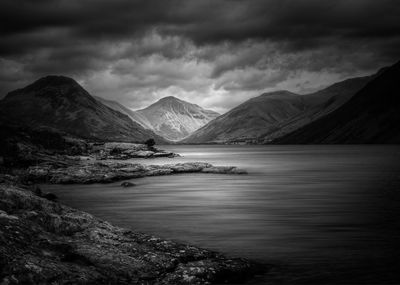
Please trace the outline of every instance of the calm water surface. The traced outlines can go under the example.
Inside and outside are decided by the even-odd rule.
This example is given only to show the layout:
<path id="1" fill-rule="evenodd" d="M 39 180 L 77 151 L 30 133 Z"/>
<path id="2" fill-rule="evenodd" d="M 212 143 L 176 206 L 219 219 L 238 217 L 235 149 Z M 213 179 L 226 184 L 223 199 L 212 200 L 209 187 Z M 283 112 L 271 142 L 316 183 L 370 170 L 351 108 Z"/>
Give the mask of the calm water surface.
<path id="1" fill-rule="evenodd" d="M 46 190 L 56 193 L 65 204 L 87 211 L 117 225 L 223 252 L 231 256 L 245 257 L 276 265 L 273 270 L 259 284 L 271 279 L 273 283 L 316 283 L 365 284 L 400 283 L 400 250 L 398 245 L 400 234 L 400 146 L 177 146 L 164 146 L 163 148 L 182 154 L 182 158 L 147 160 L 133 160 L 141 163 L 158 164 L 194 161 L 203 161 L 218 165 L 235 165 L 249 170 L 247 175 L 187 174 L 144 178 L 132 180 L 138 186 L 131 188 L 121 188 L 120 182 L 106 185 L 46 185 Z"/>

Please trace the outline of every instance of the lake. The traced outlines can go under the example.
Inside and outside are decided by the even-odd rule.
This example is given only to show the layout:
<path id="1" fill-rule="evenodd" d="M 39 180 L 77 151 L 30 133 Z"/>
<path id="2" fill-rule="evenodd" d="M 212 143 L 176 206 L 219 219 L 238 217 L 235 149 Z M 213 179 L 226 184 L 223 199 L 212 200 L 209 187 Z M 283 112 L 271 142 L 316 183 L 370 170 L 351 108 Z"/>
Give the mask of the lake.
<path id="1" fill-rule="evenodd" d="M 347 146 L 219 146 L 209 145 L 189 146 L 174 145 L 159 147 L 182 154 L 184 157 L 169 159 L 131 160 L 139 163 L 158 164 L 197 161 L 209 162 L 216 165 L 234 165 L 248 170 L 248 175 L 188 174 L 169 176 L 149 177 L 132 180 L 138 186 L 131 188 L 121 188 L 120 183 L 88 185 L 44 185 L 45 190 L 55 193 L 63 203 L 88 212 L 117 225 L 219 251 L 231 256 L 240 256 L 274 265 L 271 272 L 256 282 L 261 284 L 270 279 L 272 284 L 291 283 L 342 284 L 400 283 L 398 270 L 400 263 L 400 146 L 351 145 Z"/>

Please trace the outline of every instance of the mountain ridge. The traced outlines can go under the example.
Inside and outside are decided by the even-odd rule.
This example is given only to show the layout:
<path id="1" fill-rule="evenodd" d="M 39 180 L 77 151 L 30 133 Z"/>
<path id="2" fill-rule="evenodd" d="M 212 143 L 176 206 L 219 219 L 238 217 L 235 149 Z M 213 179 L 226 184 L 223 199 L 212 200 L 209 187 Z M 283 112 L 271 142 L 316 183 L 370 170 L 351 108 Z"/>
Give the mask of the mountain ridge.
<path id="1" fill-rule="evenodd" d="M 352 95 L 366 84 L 370 80 L 370 76 L 347 79 L 333 84 L 319 91 L 305 95 L 301 95 L 285 90 L 276 91 L 262 94 L 246 101 L 219 117 L 210 122 L 181 141 L 183 143 L 232 143 L 236 142 L 257 143 L 264 143 L 274 139 L 292 131 L 334 110 L 349 99 Z"/>
<path id="2" fill-rule="evenodd" d="M 50 75 L 43 77 L 24 87 L 10 92 L 0 101 L 0 116 L 3 122 L 28 126 L 32 128 L 44 127 L 53 128 L 81 138 L 90 139 L 98 139 L 108 141 L 112 140 L 119 141 L 142 141 L 149 138 L 155 138 L 158 142 L 163 143 L 167 141 L 151 131 L 145 129 L 140 125 L 133 121 L 126 115 L 107 107 L 92 96 L 81 86 L 73 79 L 68 77 L 55 75 Z"/>
<path id="3" fill-rule="evenodd" d="M 400 77 L 400 61 L 395 64 L 387 68 L 381 69 L 376 76 L 343 105 L 334 111 L 309 124 L 273 141 L 272 143 L 279 144 L 286 144 L 290 143 L 303 144 L 309 144 L 313 143 L 324 144 L 339 144 L 348 143 L 352 144 L 363 143 L 400 143 L 400 132 L 397 127 L 400 123 L 400 85 L 399 81 Z"/>
<path id="4" fill-rule="evenodd" d="M 5 122 L 39 128 L 53 129 L 88 139 L 99 139 L 119 141 L 142 141 L 149 138 L 155 138 L 158 144 L 170 141 L 185 143 L 234 143 L 238 142 L 255 143 L 324 143 L 358 142 L 354 139 L 332 139 L 332 132 L 324 139 L 307 140 L 307 135 L 298 136 L 303 131 L 316 139 L 317 134 L 306 129 L 310 126 L 316 131 L 320 121 L 327 120 L 337 112 L 344 112 L 343 117 L 350 118 L 349 111 L 339 111 L 356 97 L 361 91 L 376 104 L 370 91 L 362 91 L 372 82 L 396 72 L 400 63 L 392 66 L 380 69 L 377 73 L 371 76 L 350 78 L 333 84 L 321 90 L 305 95 L 301 95 L 285 90 L 270 92 L 251 98 L 222 115 L 173 96 L 164 97 L 144 109 L 134 111 L 115 101 L 91 95 L 73 79 L 68 77 L 51 75 L 43 77 L 28 85 L 10 92 L 0 101 L 0 118 Z M 364 114 L 362 119 L 377 128 L 377 122 L 370 119 Z M 393 97 L 392 91 L 381 84 L 379 88 Z M 393 88 L 398 88 L 394 78 L 386 82 Z M 374 109 L 359 98 L 358 100 L 368 109 Z M 397 122 L 396 116 L 392 115 L 389 119 Z M 366 141 L 381 142 L 377 138 Z M 361 112 L 358 106 L 351 107 Z M 341 125 L 347 125 L 340 118 Z M 383 92 L 375 88 L 375 93 Z M 323 128 L 319 128 L 321 137 Z M 397 100 L 392 100 L 397 107 Z"/>

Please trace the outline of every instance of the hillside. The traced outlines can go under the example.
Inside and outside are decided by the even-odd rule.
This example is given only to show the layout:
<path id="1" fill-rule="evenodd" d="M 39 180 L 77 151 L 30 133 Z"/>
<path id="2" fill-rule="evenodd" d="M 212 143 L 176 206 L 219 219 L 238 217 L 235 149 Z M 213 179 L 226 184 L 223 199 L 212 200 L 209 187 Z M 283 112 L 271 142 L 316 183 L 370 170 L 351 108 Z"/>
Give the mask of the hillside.
<path id="1" fill-rule="evenodd" d="M 152 127 L 149 121 L 143 116 L 137 112 L 134 111 L 124 106 L 118 102 L 117 101 L 109 100 L 102 98 L 103 97 L 94 96 L 96 100 L 100 101 L 100 102 L 108 107 L 128 116 L 135 122 L 139 123 L 141 126 L 147 129 L 152 129 Z"/>
<path id="2" fill-rule="evenodd" d="M 358 92 L 348 101 L 338 109 L 323 117 L 287 135 L 273 141 L 273 143 L 284 144 L 346 144 L 383 143 L 400 143 L 400 132 L 399 128 L 400 120 L 400 61 L 394 65 L 382 71 L 363 88 Z"/>
<path id="3" fill-rule="evenodd" d="M 182 141 L 184 143 L 233 143 L 237 142 L 258 143 L 268 142 L 274 138 L 279 137 L 301 127 L 318 118 L 333 111 L 345 102 L 368 82 L 369 77 L 362 77 L 347 80 L 337 83 L 322 90 L 308 95 L 300 95 L 286 91 L 280 91 L 262 94 L 245 102 L 223 115 L 217 118 L 198 130 Z"/>
<path id="4" fill-rule="evenodd" d="M 305 110 L 306 106 L 302 97 L 296 94 L 286 91 L 277 91 L 279 92 L 267 93 L 247 101 L 212 121 L 192 134 L 181 142 L 188 143 L 212 143 L 210 142 L 220 143 L 234 140 L 255 139 L 267 133 L 275 130 L 279 122 L 286 120 L 296 115 Z"/>
<path id="5" fill-rule="evenodd" d="M 260 140 L 265 143 L 289 133 L 302 127 L 330 113 L 340 107 L 346 102 L 358 91 L 362 88 L 370 81 L 372 77 L 368 76 L 366 77 L 361 77 L 348 79 L 334 84 L 326 88 L 311 94 L 306 95 L 302 95 L 303 98 L 307 107 L 306 111 L 299 114 L 287 120 L 280 124 L 276 131 L 269 133 Z"/>
<path id="6" fill-rule="evenodd" d="M 112 109 L 99 102 L 94 98 L 74 80 L 70 78 L 61 76 L 47 76 L 23 88 L 8 93 L 4 99 L 0 101 L 0 118 L 4 124 L 9 124 L 26 126 L 33 129 L 45 127 L 70 134 L 82 138 L 109 141 L 141 141 L 151 138 L 155 138 L 158 143 L 165 142 L 165 140 L 151 131 L 145 129 L 137 123 L 132 121 L 128 116 Z"/>

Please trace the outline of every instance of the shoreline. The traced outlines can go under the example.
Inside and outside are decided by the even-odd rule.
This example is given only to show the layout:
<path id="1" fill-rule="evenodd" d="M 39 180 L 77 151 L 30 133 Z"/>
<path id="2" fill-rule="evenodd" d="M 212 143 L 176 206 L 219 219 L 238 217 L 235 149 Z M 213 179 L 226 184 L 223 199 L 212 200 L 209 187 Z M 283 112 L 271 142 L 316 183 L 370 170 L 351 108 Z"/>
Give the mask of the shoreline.
<path id="1" fill-rule="evenodd" d="M 0 251 L 2 256 L 1 282 L 19 283 L 51 283 L 55 281 L 105 284 L 109 282 L 123 284 L 191 284 L 240 283 L 250 279 L 256 274 L 265 270 L 262 265 L 240 258 L 230 258 L 212 251 L 136 232 L 132 230 L 116 227 L 89 214 L 37 196 L 27 187 L 23 188 L 15 183 L 15 177 L 5 176 L 0 186 L 1 207 L 0 214 L 0 222 L 3 230 L 0 237 L 3 241 Z"/>
<path id="2" fill-rule="evenodd" d="M 34 166 L 11 169 L 12 175 L 0 173 L 0 241 L 0 269 L 0 279 L 2 284 L 26 283 L 31 284 L 59 282 L 63 283 L 100 284 L 116 283 L 121 284 L 201 284 L 242 283 L 253 279 L 255 275 L 266 273 L 266 266 L 241 258 L 230 258 L 213 251 L 137 232 L 133 230 L 114 226 L 85 212 L 74 209 L 57 202 L 57 197 L 51 193 L 43 193 L 35 184 L 45 182 L 60 184 L 72 184 L 107 183 L 148 176 L 167 175 L 189 173 L 246 174 L 244 170 L 235 167 L 217 166 L 201 162 L 158 165 L 147 165 L 113 160 L 103 154 L 103 159 L 39 154 L 42 158 L 41 162 Z M 173 153 L 161 152 L 167 157 L 176 157 Z"/>
<path id="3" fill-rule="evenodd" d="M 248 173 L 244 170 L 233 166 L 213 166 L 212 164 L 201 162 L 192 162 L 172 164 L 154 165 L 147 165 L 135 163 L 107 160 L 97 161 L 81 164 L 83 163 L 70 164 L 60 167 L 47 163 L 35 166 L 30 166 L 25 170 L 19 171 L 22 178 L 35 183 L 40 183 L 47 182 L 53 184 L 79 184 L 108 183 L 150 176 L 169 175 L 187 173 L 202 173 L 225 174 L 232 174 L 239 175 Z"/>

